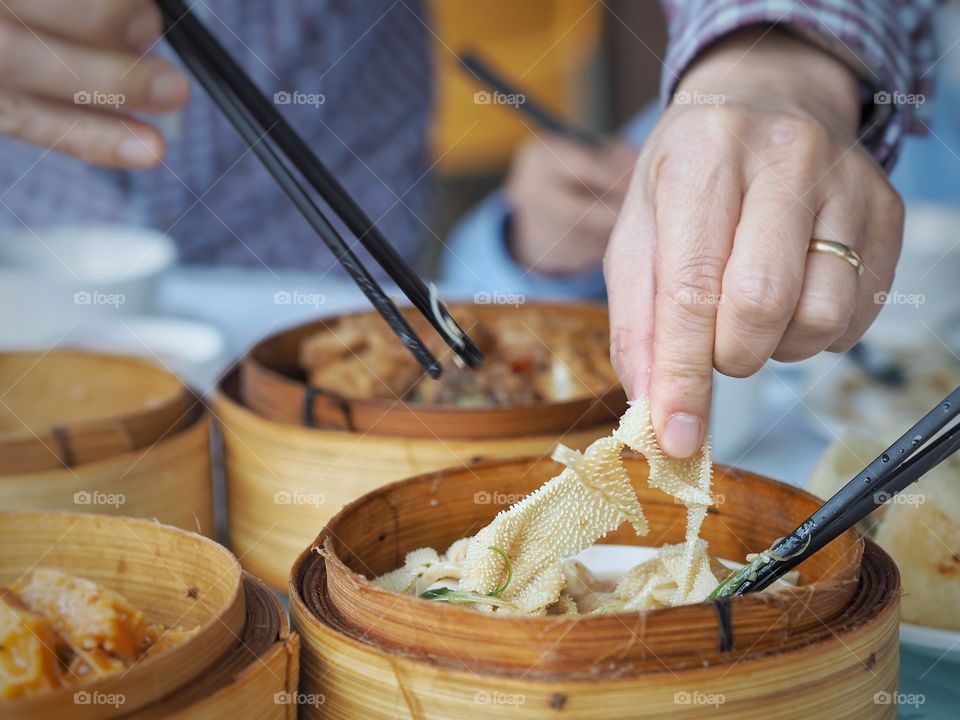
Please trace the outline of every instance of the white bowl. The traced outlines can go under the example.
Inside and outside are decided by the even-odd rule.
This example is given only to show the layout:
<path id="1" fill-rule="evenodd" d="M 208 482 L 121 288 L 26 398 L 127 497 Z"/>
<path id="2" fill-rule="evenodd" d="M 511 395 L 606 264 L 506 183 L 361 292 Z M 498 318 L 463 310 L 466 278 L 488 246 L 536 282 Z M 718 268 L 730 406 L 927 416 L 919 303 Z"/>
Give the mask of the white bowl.
<path id="1" fill-rule="evenodd" d="M 205 323 L 180 318 L 159 316 L 133 316 L 92 323 L 78 325 L 66 333 L 60 341 L 59 346 L 127 355 L 136 355 L 161 365 L 178 376 L 195 390 L 205 394 L 213 388 L 230 361 L 230 357 L 223 334 L 214 327 Z"/>
<path id="2" fill-rule="evenodd" d="M 159 276 L 176 262 L 177 254 L 174 242 L 165 234 L 144 227 L 113 225 L 73 225 L 34 229 L 0 238 L 0 308 L 0 344 L 6 348 L 24 348 L 50 345 L 72 328 L 83 323 L 145 313 L 151 310 Z"/>

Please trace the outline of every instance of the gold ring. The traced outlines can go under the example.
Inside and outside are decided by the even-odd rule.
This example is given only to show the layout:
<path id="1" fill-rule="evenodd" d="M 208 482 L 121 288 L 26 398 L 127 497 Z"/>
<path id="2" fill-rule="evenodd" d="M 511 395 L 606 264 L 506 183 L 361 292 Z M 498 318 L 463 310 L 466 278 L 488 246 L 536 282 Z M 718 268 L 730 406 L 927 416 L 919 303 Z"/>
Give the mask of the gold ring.
<path id="1" fill-rule="evenodd" d="M 844 259 L 854 267 L 858 274 L 858 276 L 863 274 L 864 266 L 862 259 L 857 251 L 842 243 L 836 241 L 819 239 L 813 238 L 810 243 L 808 251 L 815 252 L 821 252 L 835 256 Z"/>

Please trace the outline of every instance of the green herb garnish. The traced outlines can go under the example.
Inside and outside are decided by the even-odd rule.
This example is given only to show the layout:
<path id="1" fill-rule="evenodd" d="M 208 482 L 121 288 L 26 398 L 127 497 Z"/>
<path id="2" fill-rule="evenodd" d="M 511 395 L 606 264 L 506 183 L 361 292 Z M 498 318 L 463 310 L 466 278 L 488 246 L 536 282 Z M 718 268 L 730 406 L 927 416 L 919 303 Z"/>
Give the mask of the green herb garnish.
<path id="1" fill-rule="evenodd" d="M 451 604 L 486 604 L 499 607 L 504 606 L 510 606 L 510 604 L 493 596 L 470 592 L 454 590 L 447 587 L 440 587 L 425 592 L 420 595 L 420 598 L 433 601 L 445 602 Z"/>
<path id="2" fill-rule="evenodd" d="M 484 604 L 501 607 L 506 606 L 512 607 L 511 603 L 499 599 L 509 586 L 512 580 L 513 566 L 512 561 L 504 550 L 490 545 L 489 549 L 497 553 L 505 560 L 507 567 L 507 575 L 505 581 L 491 592 L 485 595 L 477 593 L 456 590 L 446 587 L 441 587 L 426 591 L 418 597 L 431 601 L 446 602 L 452 604 Z"/>
<path id="3" fill-rule="evenodd" d="M 513 564 L 511 559 L 506 552 L 501 549 L 491 545 L 488 549 L 497 553 L 503 558 L 507 566 L 507 576 L 503 584 L 492 591 L 489 595 L 492 597 L 499 597 L 506 591 L 512 579 L 513 568 Z"/>

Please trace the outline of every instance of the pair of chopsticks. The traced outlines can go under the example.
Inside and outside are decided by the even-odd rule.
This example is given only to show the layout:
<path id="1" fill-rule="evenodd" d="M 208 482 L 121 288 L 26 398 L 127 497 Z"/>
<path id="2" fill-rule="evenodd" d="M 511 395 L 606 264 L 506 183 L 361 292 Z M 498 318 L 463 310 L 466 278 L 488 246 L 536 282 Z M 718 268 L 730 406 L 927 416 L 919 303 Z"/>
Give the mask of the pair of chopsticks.
<path id="1" fill-rule="evenodd" d="M 317 193 L 444 339 L 461 361 L 469 367 L 476 367 L 483 359 L 481 351 L 458 325 L 445 307 L 389 243 L 376 226 L 231 56 L 194 15 L 183 0 L 156 0 L 165 18 L 165 37 L 192 73 L 252 150 L 393 330 L 431 377 L 439 377 L 443 368 L 368 270 L 360 261 L 281 158 L 278 150 Z"/>
<path id="2" fill-rule="evenodd" d="M 960 387 L 958 387 L 865 468 L 789 535 L 775 543 L 746 566 L 729 577 L 711 594 L 711 598 L 739 595 L 764 589 L 844 532 L 865 518 L 880 505 L 913 483 L 960 448 L 960 421 L 944 431 L 947 426 L 960 415 Z"/>
<path id="3" fill-rule="evenodd" d="M 601 147 L 606 141 L 602 136 L 577 126 L 557 116 L 530 95 L 508 80 L 473 51 L 466 51 L 458 55 L 461 66 L 477 80 L 491 91 L 505 96 L 524 97 L 523 102 L 511 103 L 510 107 L 524 115 L 550 133 L 593 147 Z"/>

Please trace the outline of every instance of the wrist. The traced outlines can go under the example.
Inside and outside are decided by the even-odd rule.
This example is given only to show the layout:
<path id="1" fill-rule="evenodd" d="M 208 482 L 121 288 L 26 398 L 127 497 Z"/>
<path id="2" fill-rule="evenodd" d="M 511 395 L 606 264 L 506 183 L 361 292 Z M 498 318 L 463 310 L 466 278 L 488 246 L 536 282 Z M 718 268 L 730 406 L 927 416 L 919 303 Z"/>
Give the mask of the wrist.
<path id="1" fill-rule="evenodd" d="M 836 133 L 856 134 L 860 126 L 861 112 L 858 77 L 847 65 L 816 45 L 776 28 L 754 26 L 732 33 L 705 50 L 688 69 L 676 86 L 676 91 L 721 95 L 724 103 L 737 102 L 779 110 L 805 114 L 823 123 Z"/>

